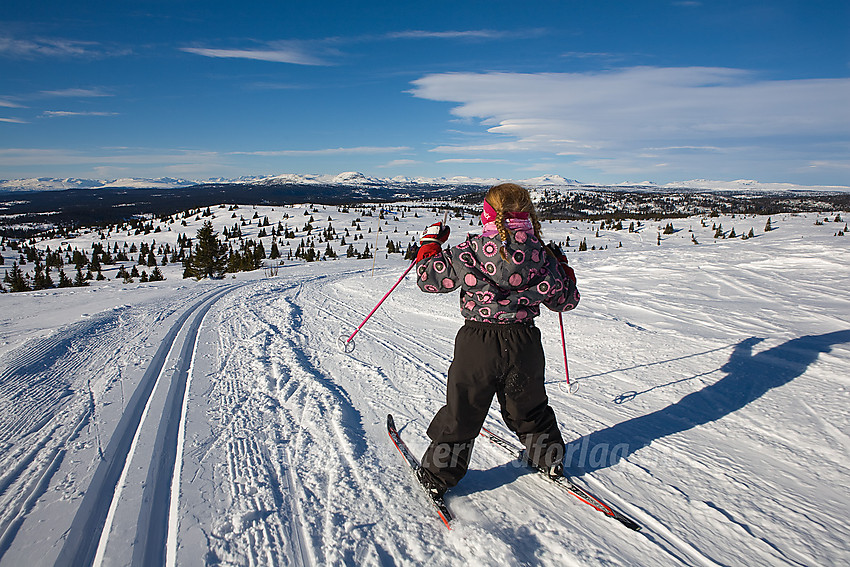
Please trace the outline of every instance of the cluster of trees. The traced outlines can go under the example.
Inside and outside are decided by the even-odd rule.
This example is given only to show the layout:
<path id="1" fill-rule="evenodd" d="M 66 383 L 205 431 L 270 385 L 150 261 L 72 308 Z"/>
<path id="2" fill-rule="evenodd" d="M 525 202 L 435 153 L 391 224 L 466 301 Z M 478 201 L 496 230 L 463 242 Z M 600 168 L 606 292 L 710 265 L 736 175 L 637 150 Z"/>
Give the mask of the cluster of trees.
<path id="1" fill-rule="evenodd" d="M 155 281 L 165 279 L 157 265 L 158 263 L 150 247 L 143 243 L 141 252 L 135 245 L 119 249 L 116 243 L 114 250 L 107 249 L 100 243 L 93 244 L 91 256 L 77 248 L 71 249 L 69 244 L 66 249 L 53 250 L 48 246 L 44 252 L 32 245 L 9 242 L 9 247 L 16 252 L 18 259 L 13 261 L 12 269 L 6 271 L 0 291 L 16 292 L 48 289 L 52 288 L 81 287 L 89 285 L 89 281 L 106 279 L 102 272 L 102 265 L 131 261 L 127 253 L 139 253 L 138 264 L 155 267 L 149 276 L 145 270 L 140 274 L 135 263 L 131 272 L 127 272 L 122 264 L 117 275 L 129 282 L 138 277 L 142 281 Z M 75 272 L 73 279 L 66 274 L 65 265 L 74 266 Z M 32 275 L 21 267 L 33 263 Z M 167 249 L 163 254 L 163 263 L 167 263 Z M 57 271 L 57 280 L 52 275 L 53 269 Z M 0 255 L 0 265 L 6 262 Z M 2 245 L 4 252 L 6 243 Z"/>

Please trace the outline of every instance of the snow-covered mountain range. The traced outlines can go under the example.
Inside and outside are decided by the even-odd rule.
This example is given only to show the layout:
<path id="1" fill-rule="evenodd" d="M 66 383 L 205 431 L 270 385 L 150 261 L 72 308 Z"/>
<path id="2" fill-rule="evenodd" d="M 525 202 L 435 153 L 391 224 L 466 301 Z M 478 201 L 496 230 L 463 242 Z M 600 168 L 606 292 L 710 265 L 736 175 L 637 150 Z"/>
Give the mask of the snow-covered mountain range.
<path id="1" fill-rule="evenodd" d="M 35 178 L 0 180 L 0 192 L 60 191 L 70 189 L 145 188 L 159 188 L 163 189 L 204 185 L 239 184 L 252 185 L 336 185 L 353 187 L 446 186 L 490 186 L 507 180 L 502 179 L 459 176 L 434 178 L 399 176 L 384 178 L 369 176 L 359 172 L 349 171 L 335 175 L 327 174 L 297 174 L 291 173 L 262 176 L 244 176 L 236 178 L 213 178 L 202 180 L 192 180 L 168 177 L 152 178 L 122 178 L 105 180 L 43 177 Z M 550 174 L 521 180 L 512 180 L 528 187 L 583 187 L 661 191 L 737 191 L 760 192 L 795 191 L 850 192 L 850 186 L 805 186 L 787 183 L 765 183 L 753 180 L 718 181 L 701 179 L 658 184 L 649 181 L 637 182 L 627 182 L 610 185 L 582 182 L 555 174 Z"/>

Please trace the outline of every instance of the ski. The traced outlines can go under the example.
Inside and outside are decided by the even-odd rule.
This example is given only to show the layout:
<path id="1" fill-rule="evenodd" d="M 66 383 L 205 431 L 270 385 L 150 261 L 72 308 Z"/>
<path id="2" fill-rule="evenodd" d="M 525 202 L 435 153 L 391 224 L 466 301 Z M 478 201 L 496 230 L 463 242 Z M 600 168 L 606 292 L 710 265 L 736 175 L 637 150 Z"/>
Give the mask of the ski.
<path id="1" fill-rule="evenodd" d="M 445 525 L 447 529 L 451 530 L 450 522 L 452 521 L 453 517 L 442 497 L 436 497 L 429 493 L 421 484 L 416 476 L 416 473 L 420 466 L 418 461 L 401 437 L 395 426 L 394 420 L 392 415 L 388 413 L 387 420 L 387 429 L 390 438 L 400 453 L 413 474 L 415 482 L 421 489 L 436 510 L 438 515 Z"/>
<path id="2" fill-rule="evenodd" d="M 534 466 L 524 458 L 524 451 L 509 441 L 487 429 L 482 427 L 481 435 L 492 443 L 496 445 L 531 469 L 561 488 L 566 490 L 581 501 L 608 516 L 620 522 L 631 530 L 641 531 L 641 526 L 636 522 L 621 512 L 608 505 L 585 489 L 575 484 L 571 478 L 567 476 L 556 478 L 550 477 L 547 472 Z"/>

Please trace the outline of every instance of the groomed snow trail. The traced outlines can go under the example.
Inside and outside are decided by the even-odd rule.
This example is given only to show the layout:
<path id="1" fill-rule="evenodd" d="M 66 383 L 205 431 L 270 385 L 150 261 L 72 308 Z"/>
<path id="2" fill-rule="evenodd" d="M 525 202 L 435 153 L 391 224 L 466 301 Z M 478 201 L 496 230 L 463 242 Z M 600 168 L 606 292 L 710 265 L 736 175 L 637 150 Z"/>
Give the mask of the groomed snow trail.
<path id="1" fill-rule="evenodd" d="M 670 236 L 661 247 L 640 244 L 641 233 L 610 232 L 611 250 L 570 255 L 584 299 L 576 311 L 565 316 L 571 377 L 582 385 L 576 396 L 565 391 L 557 315 L 545 312 L 538 318 L 547 355 L 547 389 L 568 446 L 568 465 L 577 482 L 643 524 L 643 532 L 632 532 L 520 467 L 485 442 L 476 444 L 469 473 L 446 497 L 457 519 L 448 532 L 415 486 L 385 431 L 389 412 L 414 453 L 425 451 L 427 424 L 443 402 L 454 337 L 461 324 L 456 295 L 423 295 L 409 275 L 357 336 L 355 351 L 344 354 L 337 339 L 350 334 L 408 265 L 397 255 L 372 264 L 357 259 L 286 265 L 275 278 L 256 273 L 222 281 L 139 287 L 145 298 L 16 342 L 0 359 L 0 565 L 494 565 L 828 565 L 850 563 L 850 464 L 849 381 L 850 355 L 850 260 L 843 240 L 826 235 L 811 237 L 812 218 L 774 218 L 777 230 L 752 240 L 691 245 L 686 234 Z M 592 238 L 593 228 L 580 223 L 545 224 L 546 238 Z M 510 439 L 494 405 L 487 426 Z M 699 219 L 689 219 L 701 242 L 709 238 Z M 613 239 L 630 239 L 628 248 L 616 250 Z"/>
<path id="2" fill-rule="evenodd" d="M 129 402 L 105 450 L 68 531 L 64 545 L 56 561 L 56 565 L 63 566 L 87 565 L 93 563 L 118 482 L 128 462 L 132 446 L 155 388 L 159 384 L 165 363 L 188 319 L 192 318 L 182 340 L 181 355 L 177 368 L 178 376 L 172 376 L 169 389 L 169 397 L 156 430 L 157 436 L 147 482 L 143 491 L 143 505 L 139 520 L 133 559 L 134 565 L 150 565 L 162 562 L 155 549 L 164 549 L 165 539 L 163 532 L 167 518 L 168 490 L 176 456 L 176 425 L 181 418 L 182 393 L 191 360 L 191 352 L 200 322 L 213 303 L 230 289 L 210 292 L 211 297 L 204 297 L 186 309 L 172 326 L 163 340 Z"/>

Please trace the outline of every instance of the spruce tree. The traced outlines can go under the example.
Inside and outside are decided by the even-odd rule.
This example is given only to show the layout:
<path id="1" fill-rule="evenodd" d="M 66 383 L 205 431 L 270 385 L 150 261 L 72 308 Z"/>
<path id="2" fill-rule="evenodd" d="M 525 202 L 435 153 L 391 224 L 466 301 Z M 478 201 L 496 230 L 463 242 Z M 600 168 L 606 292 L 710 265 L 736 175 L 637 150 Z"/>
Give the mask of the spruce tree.
<path id="1" fill-rule="evenodd" d="M 37 259 L 35 262 L 33 280 L 33 289 L 38 290 L 53 287 L 53 283 L 41 262 Z"/>
<path id="2" fill-rule="evenodd" d="M 220 242 L 217 234 L 213 229 L 211 221 L 205 221 L 203 225 L 197 232 L 196 237 L 197 241 L 187 271 L 190 276 L 198 278 L 222 278 L 227 267 L 228 257 L 228 247 Z M 186 271 L 183 276 L 186 277 Z"/>
<path id="3" fill-rule="evenodd" d="M 84 276 L 82 272 L 82 268 L 78 265 L 73 285 L 76 287 L 81 287 L 89 285 Z"/>
<path id="4" fill-rule="evenodd" d="M 9 286 L 10 292 L 17 292 L 30 291 L 31 288 L 27 280 L 17 262 L 13 262 L 13 265 L 11 275 L 8 271 L 4 280 Z"/>
<path id="5" fill-rule="evenodd" d="M 63 269 L 59 269 L 59 280 L 58 287 L 63 288 L 72 287 L 73 283 L 71 279 L 66 275 Z"/>

